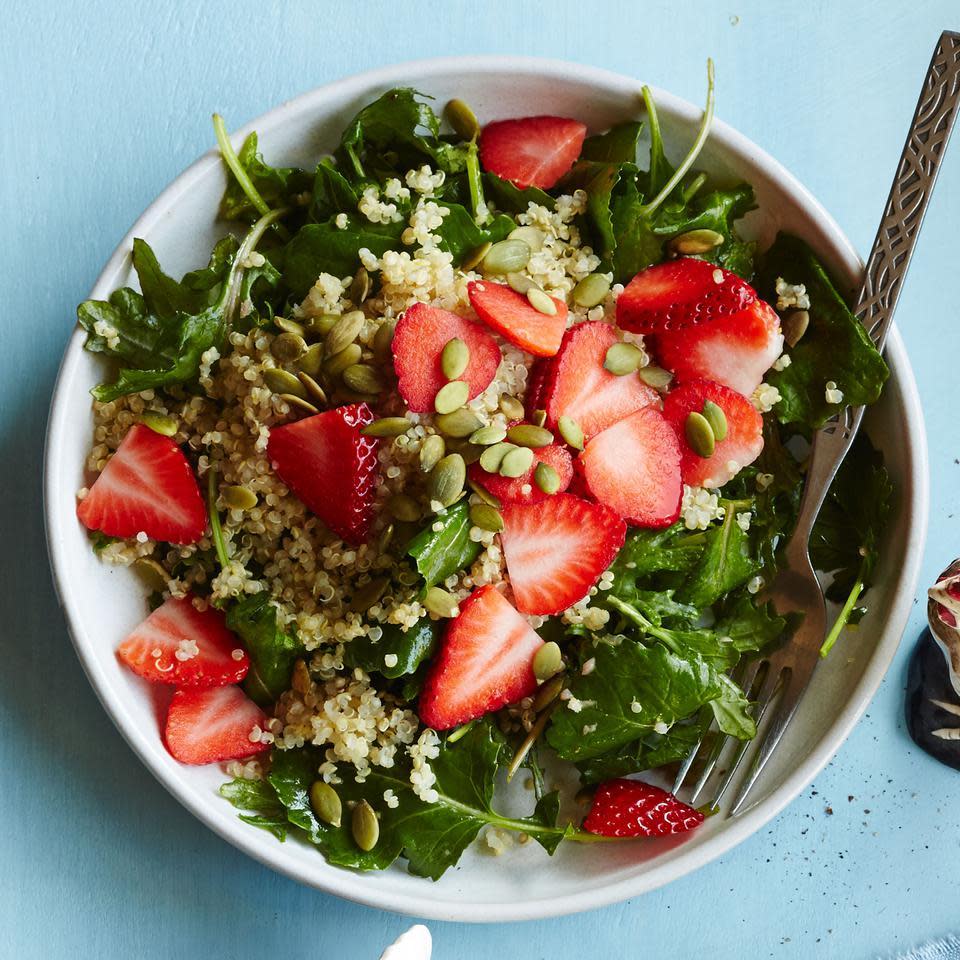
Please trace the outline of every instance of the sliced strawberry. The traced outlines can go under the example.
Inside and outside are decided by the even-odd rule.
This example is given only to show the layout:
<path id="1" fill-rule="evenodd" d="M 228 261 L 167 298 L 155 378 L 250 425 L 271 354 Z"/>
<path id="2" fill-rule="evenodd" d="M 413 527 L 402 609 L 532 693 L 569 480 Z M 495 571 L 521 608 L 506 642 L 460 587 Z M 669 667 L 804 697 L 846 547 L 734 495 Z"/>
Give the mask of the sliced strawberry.
<path id="1" fill-rule="evenodd" d="M 563 611 L 584 597 L 611 563 L 624 542 L 626 527 L 622 519 L 605 505 L 588 502 L 567 494 L 560 494 L 533 505 L 509 504 L 502 511 L 504 527 L 500 538 L 517 609 L 526 614 L 551 615 Z"/>
<path id="2" fill-rule="evenodd" d="M 706 261 L 693 258 L 682 258 L 647 267 L 635 276 L 620 295 L 616 304 L 616 322 L 622 329 L 644 334 L 673 330 L 734 315 L 757 299 L 752 287 L 735 274 Z"/>
<path id="3" fill-rule="evenodd" d="M 637 410 L 658 402 L 660 396 L 635 375 L 617 376 L 607 371 L 603 366 L 607 351 L 619 339 L 613 326 L 603 321 L 580 323 L 566 332 L 559 352 L 553 363 L 546 393 L 546 409 L 549 426 L 554 427 L 561 416 L 571 417 L 578 424 L 588 438 L 598 433 Z"/>
<path id="4" fill-rule="evenodd" d="M 486 280 L 472 281 L 468 284 L 468 293 L 471 304 L 481 320 L 512 343 L 535 355 L 547 357 L 556 354 L 559 348 L 566 328 L 568 309 L 564 301 L 551 297 L 556 309 L 554 316 L 542 313 L 531 305 L 527 298 L 506 285 Z"/>
<path id="5" fill-rule="evenodd" d="M 271 429 L 267 451 L 273 469 L 298 498 L 338 536 L 355 545 L 365 542 L 369 535 L 374 515 L 374 503 L 378 469 L 377 440 L 361 435 L 360 429 L 373 420 L 373 414 L 365 403 L 341 407 Z"/>
<path id="6" fill-rule="evenodd" d="M 97 530 L 111 537 L 132 538 L 143 531 L 149 539 L 178 544 L 196 543 L 203 535 L 208 524 L 205 506 L 191 467 L 180 447 L 171 439 L 142 424 L 136 424 L 130 428 L 120 445 L 77 508 L 78 519 L 89 529 Z"/>
<path id="7" fill-rule="evenodd" d="M 656 528 L 670 525 L 678 518 L 682 494 L 680 445 L 671 425 L 657 409 L 647 406 L 608 428 L 589 441 L 577 460 L 590 495 L 609 507 L 628 522 L 636 526 Z"/>
<path id="8" fill-rule="evenodd" d="M 765 302 L 758 299 L 744 309 L 729 317 L 678 329 L 648 337 L 646 342 L 659 364 L 674 373 L 678 383 L 696 379 L 709 379 L 725 385 L 747 396 L 751 395 L 763 379 L 764 375 L 781 354 L 784 342 L 777 313 Z"/>
<path id="9" fill-rule="evenodd" d="M 557 473 L 560 483 L 557 493 L 562 493 L 570 485 L 574 474 L 572 458 L 566 447 L 554 444 L 533 450 L 534 462 L 528 473 L 516 478 L 509 478 L 486 472 L 479 463 L 470 464 L 468 471 L 470 478 L 504 503 L 518 503 L 533 504 L 544 500 L 553 495 L 544 493 L 534 482 L 535 467 L 542 462 L 552 466 Z M 526 487 L 531 488 L 524 492 Z"/>
<path id="10" fill-rule="evenodd" d="M 441 370 L 441 355 L 444 347 L 451 339 L 458 338 L 466 342 L 470 357 L 466 370 L 459 378 L 469 385 L 469 399 L 476 397 L 489 385 L 495 376 L 501 360 L 501 352 L 495 339 L 484 327 L 449 311 L 417 302 L 404 312 L 396 326 L 392 346 L 399 391 L 411 412 L 433 412 L 435 395 L 447 381 Z"/>
<path id="11" fill-rule="evenodd" d="M 449 623 L 441 650 L 429 669 L 419 700 L 419 713 L 423 724 L 438 730 L 448 729 L 515 702 L 533 693 L 537 686 L 532 667 L 532 658 L 543 642 L 527 622 L 494 586 L 486 585 L 473 592 L 461 606 L 460 614 Z"/>
<path id="12" fill-rule="evenodd" d="M 672 425 L 679 440 L 682 453 L 681 467 L 683 482 L 691 486 L 720 487 L 735 476 L 741 468 L 753 462 L 763 449 L 762 417 L 746 397 L 720 384 L 707 380 L 694 380 L 677 387 L 668 394 L 664 402 L 664 416 Z M 687 417 L 690 412 L 702 413 L 705 401 L 712 401 L 723 410 L 727 424 L 726 438 L 717 442 L 712 457 L 704 458 L 695 453 L 686 440 L 685 427 Z"/>
<path id="13" fill-rule="evenodd" d="M 224 614 L 209 605 L 204 611 L 197 610 L 189 597 L 180 598 L 170 597 L 130 633 L 117 650 L 118 657 L 135 673 L 149 681 L 176 685 L 180 687 L 209 687 L 235 683 L 243 679 L 249 669 L 249 659 L 236 637 L 226 628 Z"/>
<path id="14" fill-rule="evenodd" d="M 227 760 L 244 758 L 269 749 L 269 744 L 251 740 L 256 728 L 265 729 L 268 716 L 236 686 L 222 686 L 205 689 L 177 689 L 172 697 L 166 722 L 165 737 L 167 747 L 172 756 L 181 763 L 197 765 Z"/>
<path id="15" fill-rule="evenodd" d="M 627 779 L 615 779 L 601 784 L 597 789 L 589 812 L 583 823 L 583 828 L 590 833 L 610 837 L 656 837 L 682 833 L 699 826 L 705 819 L 702 813 L 677 799 L 673 794 L 643 781 Z"/>
<path id="16" fill-rule="evenodd" d="M 483 129 L 479 141 L 480 159 L 484 169 L 521 187 L 534 186 L 545 190 L 554 186 L 571 167 L 579 155 L 586 135 L 586 125 L 572 119 L 552 116 L 536 116 L 488 123 Z"/>
<path id="17" fill-rule="evenodd" d="M 524 408 L 527 418 L 532 420 L 537 410 L 545 410 L 547 385 L 551 374 L 553 363 L 553 359 L 541 357 L 534 361 L 529 370 L 527 378 L 527 384 L 524 396 Z"/>

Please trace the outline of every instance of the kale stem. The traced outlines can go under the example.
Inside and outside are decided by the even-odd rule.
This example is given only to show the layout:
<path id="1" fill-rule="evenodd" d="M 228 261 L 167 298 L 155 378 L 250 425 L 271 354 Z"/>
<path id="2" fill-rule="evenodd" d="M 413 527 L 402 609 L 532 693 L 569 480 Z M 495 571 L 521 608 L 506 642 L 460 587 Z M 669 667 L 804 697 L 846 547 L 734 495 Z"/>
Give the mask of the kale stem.
<path id="1" fill-rule="evenodd" d="M 270 212 L 270 208 L 250 179 L 230 141 L 223 117 L 215 112 L 213 116 L 213 122 L 217 143 L 223 160 L 258 213 L 263 216 Z"/>
<path id="2" fill-rule="evenodd" d="M 642 613 L 629 603 L 621 600 L 613 594 L 606 596 L 606 602 L 632 621 L 646 633 L 665 644 L 673 652 L 678 653 L 675 639 L 671 631 L 658 627 L 644 617 Z"/>
<path id="3" fill-rule="evenodd" d="M 840 634 L 847 625 L 851 614 L 857 601 L 863 592 L 864 588 L 864 573 L 866 558 L 863 559 L 857 578 L 837 618 L 827 636 L 820 650 L 820 656 L 825 659 L 839 638 Z"/>
<path id="4" fill-rule="evenodd" d="M 229 566 L 230 560 L 226 547 L 219 513 L 216 507 L 217 491 L 217 467 L 212 463 L 208 469 L 207 505 L 213 541 L 220 566 L 224 569 Z"/>
<path id="5" fill-rule="evenodd" d="M 236 254 L 221 295 L 221 305 L 223 316 L 227 324 L 232 322 L 242 284 L 244 265 L 247 258 L 255 249 L 266 230 L 288 212 L 288 208 L 281 208 L 267 213 L 254 224 L 242 242 Z"/>
<path id="6" fill-rule="evenodd" d="M 481 224 L 486 221 L 488 215 L 481 216 L 485 206 L 481 179 L 477 145 L 475 137 L 469 143 L 467 147 L 467 156 L 466 167 L 471 203 L 475 222 Z"/>
<path id="7" fill-rule="evenodd" d="M 706 182 L 707 178 L 705 173 L 699 172 L 693 179 L 682 191 L 683 204 L 687 204 Z"/>
<path id="8" fill-rule="evenodd" d="M 698 134 L 687 155 L 664 186 L 651 202 L 642 208 L 642 215 L 648 219 L 669 196 L 687 173 L 701 151 L 708 137 L 714 114 L 714 67 L 712 59 L 707 60 L 708 87 L 707 100 Z M 651 137 L 655 128 L 659 139 L 659 128 L 655 112 L 651 116 Z M 644 87 L 644 98 L 649 112 L 652 101 L 648 90 Z"/>

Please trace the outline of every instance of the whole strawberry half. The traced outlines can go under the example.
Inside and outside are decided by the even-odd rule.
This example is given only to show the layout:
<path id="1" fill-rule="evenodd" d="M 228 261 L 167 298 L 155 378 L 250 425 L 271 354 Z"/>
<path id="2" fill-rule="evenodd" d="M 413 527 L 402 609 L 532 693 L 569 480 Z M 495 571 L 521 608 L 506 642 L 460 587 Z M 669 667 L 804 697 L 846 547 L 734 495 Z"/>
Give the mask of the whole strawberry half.
<path id="1" fill-rule="evenodd" d="M 484 169 L 521 187 L 533 186 L 543 189 L 552 188 L 572 166 L 579 155 L 586 135 L 586 126 L 574 119 L 552 116 L 534 116 L 493 122 L 483 127 L 479 141 L 479 155 Z"/>
<path id="2" fill-rule="evenodd" d="M 501 353 L 495 338 L 480 325 L 449 311 L 418 302 L 406 310 L 396 325 L 392 346 L 399 391 L 411 412 L 433 412 L 435 395 L 447 381 L 441 369 L 441 353 L 448 342 L 456 338 L 465 342 L 469 352 L 469 361 L 465 370 L 458 379 L 468 383 L 470 400 L 476 397 L 492 382 L 501 361 Z"/>
<path id="3" fill-rule="evenodd" d="M 533 306 L 526 297 L 506 285 L 487 280 L 469 282 L 468 289 L 470 302 L 480 319 L 510 342 L 535 355 L 547 357 L 556 354 L 559 348 L 566 328 L 568 308 L 562 300 L 551 298 L 555 308 L 555 314 L 542 313 Z"/>
<path id="4" fill-rule="evenodd" d="M 642 334 L 659 333 L 733 316 L 756 299 L 756 293 L 751 286 L 735 274 L 706 261 L 693 258 L 681 258 L 646 268 L 637 274 L 618 297 L 616 305 L 616 322 L 622 329 Z"/>
<path id="5" fill-rule="evenodd" d="M 486 472 L 478 461 L 468 467 L 468 475 L 473 482 L 480 485 L 503 503 L 523 503 L 530 504 L 542 501 L 551 496 L 540 489 L 535 482 L 534 476 L 537 465 L 545 462 L 556 471 L 559 481 L 558 493 L 562 493 L 570 485 L 574 473 L 572 457 L 566 447 L 555 444 L 533 450 L 534 458 L 533 464 L 527 472 L 519 477 L 511 478 Z"/>
<path id="6" fill-rule="evenodd" d="M 626 779 L 615 779 L 601 784 L 597 789 L 589 812 L 583 823 L 583 828 L 588 832 L 603 836 L 620 838 L 635 837 L 657 837 L 683 833 L 700 825 L 705 820 L 702 813 L 677 799 L 673 794 L 643 781 Z"/>
<path id="7" fill-rule="evenodd" d="M 358 545 L 368 540 L 374 516 L 375 490 L 378 470 L 377 441 L 360 433 L 361 428 L 373 421 L 373 414 L 365 403 L 344 406 L 271 429 L 267 451 L 273 469 L 294 494 L 338 536 L 351 544 Z"/>
<path id="8" fill-rule="evenodd" d="M 143 531 L 149 539 L 178 544 L 196 543 L 203 535 L 207 526 L 206 509 L 192 469 L 180 447 L 170 438 L 159 434 L 143 424 L 136 424 L 130 428 L 120 445 L 77 508 L 78 519 L 88 528 L 118 538 L 132 538 Z"/>

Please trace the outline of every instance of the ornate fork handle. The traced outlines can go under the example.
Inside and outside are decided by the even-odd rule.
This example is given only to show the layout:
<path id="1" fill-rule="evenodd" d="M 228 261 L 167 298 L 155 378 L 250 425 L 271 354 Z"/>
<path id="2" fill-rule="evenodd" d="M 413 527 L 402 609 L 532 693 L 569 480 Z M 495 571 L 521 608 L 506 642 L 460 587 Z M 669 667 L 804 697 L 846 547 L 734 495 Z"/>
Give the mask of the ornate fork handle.
<path id="1" fill-rule="evenodd" d="M 884 212 L 866 267 L 855 313 L 879 350 L 883 349 L 919 232 L 940 167 L 940 162 L 954 125 L 960 103 L 960 33 L 944 32 L 932 57 Z M 814 522 L 838 468 L 853 442 L 864 413 L 863 406 L 845 409 L 826 422 L 815 437 L 797 526 L 787 549 L 805 553 Z"/>

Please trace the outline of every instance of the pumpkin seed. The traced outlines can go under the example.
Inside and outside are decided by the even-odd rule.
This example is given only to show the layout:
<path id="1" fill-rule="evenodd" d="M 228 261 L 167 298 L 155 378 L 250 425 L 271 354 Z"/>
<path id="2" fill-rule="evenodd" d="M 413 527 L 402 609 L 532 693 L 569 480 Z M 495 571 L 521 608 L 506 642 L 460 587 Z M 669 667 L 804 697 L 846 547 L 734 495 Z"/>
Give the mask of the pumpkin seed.
<path id="1" fill-rule="evenodd" d="M 502 442 L 506 436 L 506 428 L 499 424 L 492 424 L 483 427 L 471 434 L 469 438 L 470 443 L 481 446 L 487 446 Z"/>
<path id="2" fill-rule="evenodd" d="M 484 470 L 489 473 L 497 473 L 502 465 L 502 462 L 507 453 L 517 448 L 514 444 L 502 442 L 498 442 L 484 450 L 479 459 L 479 463 Z"/>
<path id="3" fill-rule="evenodd" d="M 323 314 L 316 317 L 311 317 L 306 323 L 306 328 L 309 333 L 315 336 L 324 337 L 328 334 L 340 319 L 340 315 L 334 314 Z"/>
<path id="4" fill-rule="evenodd" d="M 427 481 L 427 493 L 430 501 L 437 501 L 445 507 L 450 506 L 460 497 L 463 492 L 466 479 L 466 465 L 463 457 L 457 453 L 449 454 L 439 461 L 429 475 Z"/>
<path id="5" fill-rule="evenodd" d="M 672 238 L 668 245 L 671 251 L 680 255 L 696 255 L 706 253 L 723 244 L 725 238 L 723 234 L 710 229 L 695 229 Z"/>
<path id="6" fill-rule="evenodd" d="M 702 414 L 709 424 L 711 428 L 716 441 L 721 442 L 726 438 L 728 431 L 728 423 L 723 409 L 712 401 L 707 400 L 704 404 Z"/>
<path id="7" fill-rule="evenodd" d="M 551 641 L 542 645 L 537 651 L 533 658 L 532 667 L 535 676 L 539 681 L 543 682 L 553 677 L 563 669 L 563 659 L 561 650 L 557 642 Z"/>
<path id="8" fill-rule="evenodd" d="M 387 503 L 387 508 L 393 517 L 402 522 L 413 522 L 419 520 L 422 514 L 420 506 L 412 497 L 402 493 L 398 493 L 391 497 Z"/>
<path id="9" fill-rule="evenodd" d="M 468 442 L 458 445 L 454 451 L 460 454 L 468 466 L 478 461 L 482 453 L 485 448 Z"/>
<path id="10" fill-rule="evenodd" d="M 534 410 L 531 420 L 534 426 L 540 427 L 544 427 L 546 422 L 546 411 L 542 409 Z"/>
<path id="11" fill-rule="evenodd" d="M 435 425 L 443 433 L 449 437 L 458 438 L 465 438 L 484 425 L 482 420 L 472 411 L 466 408 L 460 408 L 450 413 L 438 415 L 435 419 Z"/>
<path id="12" fill-rule="evenodd" d="M 694 411 L 688 414 L 685 423 L 685 436 L 690 446 L 698 456 L 705 458 L 712 456 L 715 450 L 715 437 L 709 421 L 701 414 Z"/>
<path id="13" fill-rule="evenodd" d="M 291 319 L 282 317 L 275 317 L 273 322 L 275 326 L 283 332 L 291 334 L 303 338 L 306 331 L 303 325 Z"/>
<path id="14" fill-rule="evenodd" d="M 375 332 L 372 343 L 372 349 L 376 360 L 381 363 L 386 363 L 391 357 L 392 340 L 394 335 L 395 325 L 394 321 L 383 321 Z"/>
<path id="15" fill-rule="evenodd" d="M 278 394 L 290 394 L 307 400 L 307 390 L 297 376 L 285 370 L 277 368 L 269 368 L 262 371 L 262 375 L 265 383 L 272 392 Z"/>
<path id="16" fill-rule="evenodd" d="M 509 234 L 507 239 L 514 240 L 520 240 L 526 243 L 530 248 L 532 252 L 539 252 L 543 247 L 545 240 L 545 235 L 541 230 L 533 226 L 526 225 L 517 227 Z"/>
<path id="17" fill-rule="evenodd" d="M 603 274 L 593 273 L 583 278 L 577 283 L 572 292 L 573 299 L 576 304 L 585 308 L 591 308 L 601 304 L 609 292 L 611 285 L 610 279 Z"/>
<path id="18" fill-rule="evenodd" d="M 537 466 L 534 472 L 534 481 L 539 489 L 546 494 L 551 495 L 557 493 L 560 487 L 560 479 L 556 470 L 550 465 L 544 462 L 540 462 Z"/>
<path id="19" fill-rule="evenodd" d="M 473 493 L 477 495 L 483 503 L 488 505 L 499 511 L 501 504 L 500 500 L 480 485 L 468 479 L 468 485 Z"/>
<path id="20" fill-rule="evenodd" d="M 525 241 L 517 239 L 511 240 L 507 239 L 494 243 L 484 257 L 481 266 L 483 273 L 490 275 L 502 275 L 522 270 L 527 264 L 532 252 L 530 247 Z"/>
<path id="21" fill-rule="evenodd" d="M 359 344 L 351 343 L 338 353 L 328 354 L 323 366 L 325 373 L 332 378 L 336 378 L 352 365 L 359 363 L 362 356 L 362 350 Z"/>
<path id="22" fill-rule="evenodd" d="M 328 402 L 326 393 L 316 380 L 306 370 L 301 370 L 297 377 L 305 388 L 308 395 L 308 399 L 315 405 L 326 406 Z"/>
<path id="23" fill-rule="evenodd" d="M 465 371 L 470 361 L 470 352 L 468 346 L 461 338 L 455 337 L 446 343 L 441 354 L 441 370 L 448 381 L 457 380 Z"/>
<path id="24" fill-rule="evenodd" d="M 782 324 L 784 337 L 787 343 L 791 348 L 796 346 L 805 333 L 809 325 L 810 318 L 808 310 L 795 310 L 784 317 Z"/>
<path id="25" fill-rule="evenodd" d="M 271 343 L 270 352 L 280 363 L 287 363 L 297 360 L 307 352 L 307 344 L 302 336 L 294 333 L 285 332 L 276 336 Z"/>
<path id="26" fill-rule="evenodd" d="M 380 438 L 393 438 L 401 435 L 411 428 L 411 423 L 405 417 L 386 417 L 374 421 L 361 429 L 360 433 L 365 436 Z"/>
<path id="27" fill-rule="evenodd" d="M 419 457 L 420 467 L 422 471 L 427 472 L 431 471 L 445 454 L 445 442 L 443 437 L 437 434 L 433 434 L 425 438 L 420 448 Z"/>
<path id="28" fill-rule="evenodd" d="M 673 375 L 668 371 L 656 365 L 650 364 L 639 368 L 639 376 L 642 381 L 649 386 L 657 390 L 664 390 L 670 385 Z"/>
<path id="29" fill-rule="evenodd" d="M 369 274 L 365 267 L 361 266 L 357 271 L 348 289 L 348 299 L 356 306 L 360 306 L 368 298 L 371 288 L 371 283 Z"/>
<path id="30" fill-rule="evenodd" d="M 473 111 L 462 99 L 451 99 L 444 108 L 444 117 L 457 135 L 467 141 L 472 140 L 479 136 L 480 130 L 480 125 Z"/>
<path id="31" fill-rule="evenodd" d="M 585 439 L 582 429 L 576 421 L 567 416 L 561 416 L 557 422 L 557 427 L 562 439 L 570 446 L 578 450 L 583 450 Z"/>
<path id="32" fill-rule="evenodd" d="M 510 395 L 501 395 L 499 403 L 500 409 L 508 420 L 520 420 L 524 415 L 524 407 L 521 401 Z"/>
<path id="33" fill-rule="evenodd" d="M 437 587 L 431 587 L 426 593 L 422 602 L 427 611 L 440 617 L 449 618 L 456 617 L 459 613 L 459 608 L 457 598 L 447 591 Z"/>
<path id="34" fill-rule="evenodd" d="M 543 683 L 537 691 L 534 697 L 532 705 L 533 709 L 537 712 L 542 710 L 557 698 L 563 688 L 566 679 L 560 675 L 554 675 Z"/>
<path id="35" fill-rule="evenodd" d="M 338 794 L 331 785 L 322 780 L 317 780 L 310 786 L 309 794 L 311 807 L 316 817 L 321 821 L 335 827 L 340 827 L 342 820 L 342 804 Z"/>
<path id="36" fill-rule="evenodd" d="M 155 592 L 161 592 L 167 589 L 169 577 L 166 571 L 160 563 L 148 557 L 140 557 L 133 562 L 133 568 L 146 586 Z"/>
<path id="37" fill-rule="evenodd" d="M 337 354 L 343 350 L 349 345 L 353 344 L 361 332 L 365 319 L 364 315 L 361 311 L 355 310 L 343 315 L 335 324 L 327 335 L 325 342 L 326 353 L 330 356 Z"/>
<path id="38" fill-rule="evenodd" d="M 362 585 L 354 592 L 350 602 L 350 609 L 356 612 L 364 612 L 379 601 L 383 595 L 389 583 L 389 577 L 377 577 Z"/>
<path id="39" fill-rule="evenodd" d="M 378 544 L 378 550 L 380 554 L 386 553 L 392 541 L 394 533 L 394 525 L 391 523 L 386 526 L 382 532 Z"/>
<path id="40" fill-rule="evenodd" d="M 531 424 L 518 424 L 508 428 L 507 437 L 512 443 L 522 447 L 541 448 L 552 443 L 554 439 L 553 434 L 544 427 Z"/>
<path id="41" fill-rule="evenodd" d="M 526 297 L 531 306 L 540 313 L 549 316 L 555 316 L 557 313 L 557 306 L 553 298 L 538 287 L 532 287 L 526 291 Z"/>
<path id="42" fill-rule="evenodd" d="M 513 290 L 522 295 L 527 295 L 529 290 L 536 289 L 540 289 L 533 280 L 521 273 L 511 272 L 506 275 L 506 279 L 508 284 Z"/>
<path id="43" fill-rule="evenodd" d="M 470 507 L 469 515 L 471 523 L 482 530 L 493 532 L 498 532 L 502 530 L 504 525 L 502 517 L 500 513 L 497 509 L 486 503 L 476 504 Z"/>
<path id="44" fill-rule="evenodd" d="M 434 408 L 438 414 L 450 414 L 459 409 L 466 403 L 469 397 L 469 386 L 465 381 L 452 380 L 441 387 L 434 398 Z"/>
<path id="45" fill-rule="evenodd" d="M 228 485 L 221 488 L 220 494 L 227 507 L 234 509 L 245 511 L 249 510 L 256 506 L 258 499 L 255 493 L 245 486 L 235 485 Z"/>
<path id="46" fill-rule="evenodd" d="M 618 342 L 611 345 L 606 352 L 603 368 L 617 376 L 624 376 L 636 372 L 645 358 L 642 350 L 633 344 L 625 342 Z"/>
<path id="47" fill-rule="evenodd" d="M 466 271 L 472 270 L 480 264 L 494 245 L 488 241 L 468 252 L 461 263 L 461 270 Z"/>
<path id="48" fill-rule="evenodd" d="M 524 475 L 531 469 L 534 459 L 533 450 L 525 446 L 520 446 L 508 451 L 502 459 L 499 470 L 499 475 L 510 478 L 516 478 Z"/>
<path id="49" fill-rule="evenodd" d="M 171 437 L 176 434 L 179 426 L 178 421 L 174 418 L 153 410 L 148 410 L 143 413 L 141 417 L 142 423 L 148 427 L 154 432 L 167 437 Z"/>
<path id="50" fill-rule="evenodd" d="M 385 388 L 374 367 L 363 364 L 353 364 L 343 371 L 343 380 L 347 387 L 359 393 L 377 395 Z"/>
<path id="51" fill-rule="evenodd" d="M 310 690 L 311 682 L 309 671 L 304 660 L 298 658 L 294 664 L 291 676 L 291 685 L 294 690 L 299 693 L 304 694 Z"/>
<path id="52" fill-rule="evenodd" d="M 351 823 L 353 837 L 358 847 L 365 852 L 373 850 L 379 839 L 379 822 L 375 812 L 367 800 L 363 799 L 353 808 Z"/>
<path id="53" fill-rule="evenodd" d="M 287 403 L 294 412 L 304 413 L 311 415 L 319 413 L 319 409 L 307 400 L 293 394 L 285 393 L 278 395 L 280 399 Z"/>
<path id="54" fill-rule="evenodd" d="M 320 343 L 311 344 L 299 359 L 296 365 L 301 372 L 305 373 L 311 377 L 316 377 L 319 373 L 322 365 L 323 353 L 323 345 Z"/>

